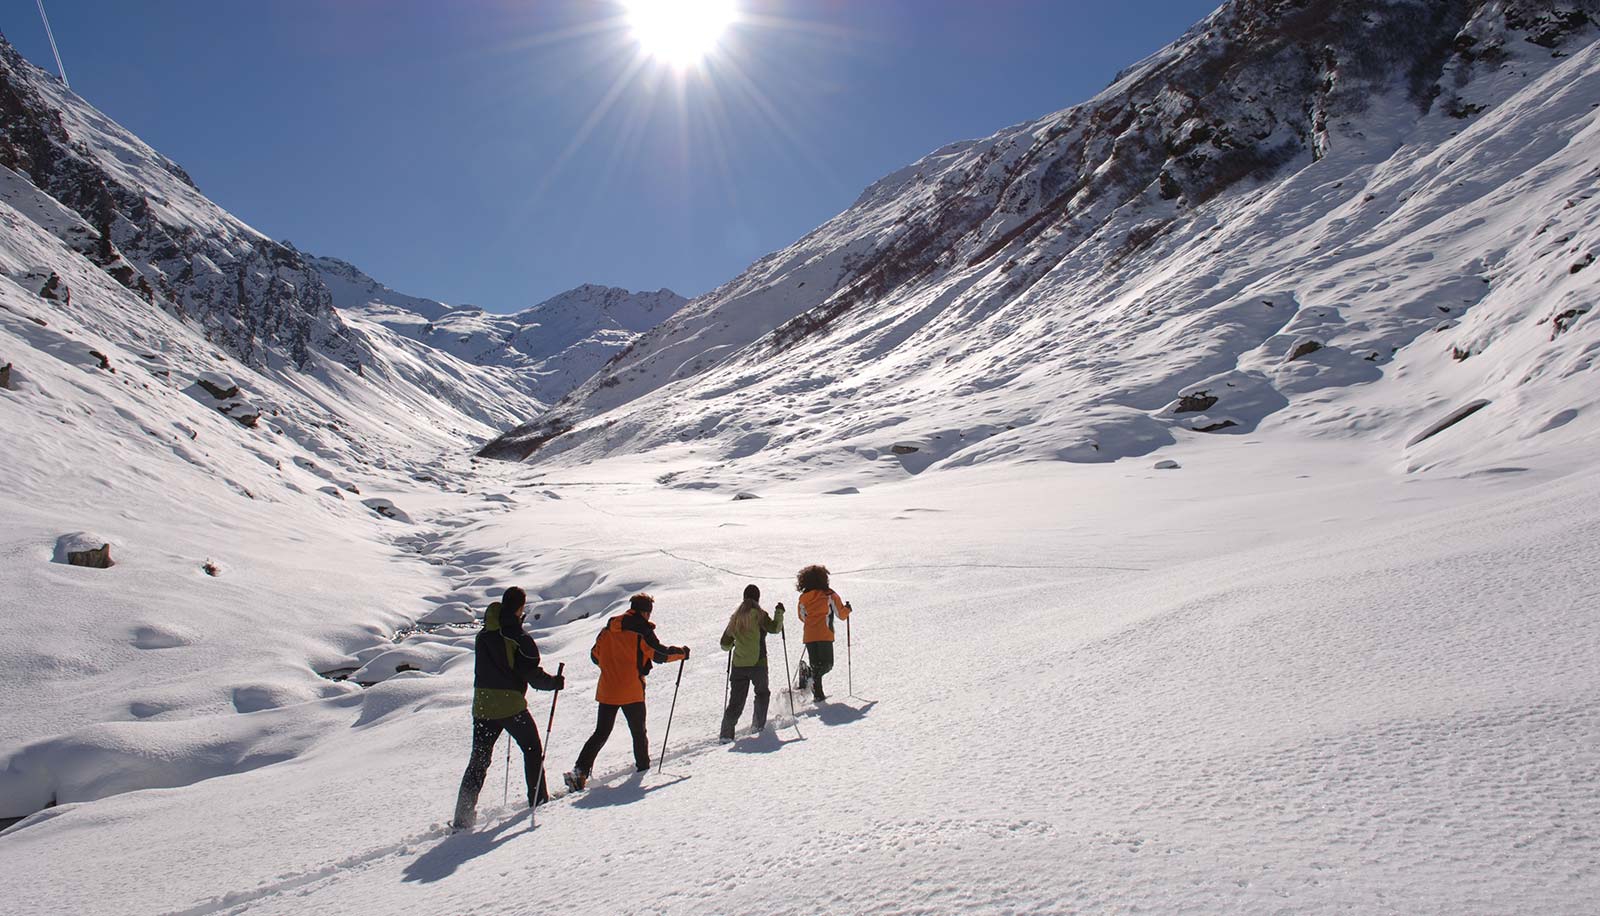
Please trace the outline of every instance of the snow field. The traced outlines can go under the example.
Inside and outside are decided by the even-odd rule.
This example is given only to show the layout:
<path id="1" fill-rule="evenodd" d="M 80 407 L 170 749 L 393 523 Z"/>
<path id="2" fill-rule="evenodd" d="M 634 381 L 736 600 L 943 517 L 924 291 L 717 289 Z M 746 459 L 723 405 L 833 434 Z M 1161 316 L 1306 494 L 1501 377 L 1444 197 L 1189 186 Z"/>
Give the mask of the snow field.
<path id="1" fill-rule="evenodd" d="M 497 748 L 475 832 L 448 837 L 442 829 L 466 755 L 471 662 L 464 656 L 432 673 L 405 673 L 362 692 L 304 704 L 325 727 L 286 761 L 174 789 L 134 792 L 51 810 L 0 837 L 13 870 L 5 895 L 97 912 L 117 882 L 158 869 L 162 882 L 129 881 L 116 897 L 127 912 L 300 912 L 309 907 L 494 913 L 507 905 L 592 912 L 1048 912 L 1128 909 L 1580 912 L 1597 888 L 1594 775 L 1600 698 L 1591 677 L 1600 647 L 1591 609 L 1600 579 L 1570 552 L 1596 535 L 1593 470 L 1570 467 L 1451 479 L 1401 477 L 1359 448 L 1204 440 L 1181 452 L 1182 471 L 1053 465 L 953 472 L 839 498 L 789 491 L 750 502 L 627 484 L 660 470 L 642 462 L 591 469 L 590 482 L 537 479 L 564 498 L 451 525 L 430 555 L 479 577 L 529 588 L 531 605 L 604 595 L 611 607 L 535 630 L 548 670 L 568 662 L 548 771 L 558 779 L 592 726 L 594 669 L 583 660 L 596 629 L 635 586 L 655 593 L 662 639 L 690 644 L 665 773 L 634 780 L 621 725 L 598 762 L 599 785 L 541 811 L 537 827 L 498 806 L 504 751 Z M 837 589 L 858 608 L 852 627 L 858 698 L 846 698 L 843 641 L 828 704 L 763 737 L 716 745 L 724 659 L 714 643 L 745 581 L 793 609 L 792 571 L 812 560 L 831 564 Z M 650 678 L 652 755 L 658 753 L 676 665 Z M 417 493 L 419 527 L 462 520 L 459 497 Z M 78 866 L 55 866 L 86 843 L 102 853 Z M 529 694 L 542 731 L 551 695 Z"/>

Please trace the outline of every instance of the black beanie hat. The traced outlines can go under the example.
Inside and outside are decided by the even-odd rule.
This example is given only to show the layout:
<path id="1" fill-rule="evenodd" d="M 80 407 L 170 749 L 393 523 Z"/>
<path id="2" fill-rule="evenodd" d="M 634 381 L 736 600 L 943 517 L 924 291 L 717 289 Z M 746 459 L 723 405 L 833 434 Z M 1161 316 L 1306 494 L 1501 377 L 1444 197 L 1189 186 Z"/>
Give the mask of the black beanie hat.
<path id="1" fill-rule="evenodd" d="M 745 587 L 743 594 L 743 599 L 747 601 L 759 601 L 760 597 L 760 590 L 758 586 L 754 584 L 750 584 Z"/>
<path id="2" fill-rule="evenodd" d="M 506 589 L 502 596 L 501 603 L 503 609 L 513 614 L 525 605 L 526 597 L 523 589 L 515 585 Z"/>

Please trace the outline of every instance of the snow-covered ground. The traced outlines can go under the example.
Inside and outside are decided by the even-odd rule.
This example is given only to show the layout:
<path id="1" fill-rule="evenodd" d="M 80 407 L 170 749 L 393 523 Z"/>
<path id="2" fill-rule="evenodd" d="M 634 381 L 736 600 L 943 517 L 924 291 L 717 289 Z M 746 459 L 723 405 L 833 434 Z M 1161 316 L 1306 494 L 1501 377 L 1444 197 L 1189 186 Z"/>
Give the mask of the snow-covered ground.
<path id="1" fill-rule="evenodd" d="M 63 802 L 0 834 L 0 895 L 12 912 L 656 912 L 893 913 L 1123 911 L 1588 912 L 1600 888 L 1600 626 L 1596 620 L 1600 476 L 1586 452 L 1524 468 L 1453 476 L 1406 475 L 1393 454 L 1357 439 L 1334 445 L 1269 428 L 1256 438 L 1191 440 L 1163 453 L 1182 467 L 1155 471 L 1149 462 L 963 469 L 835 496 L 798 483 L 746 500 L 656 486 L 652 479 L 691 454 L 612 462 L 555 475 L 504 465 L 457 469 L 473 489 L 505 494 L 511 502 L 420 488 L 386 491 L 415 521 L 338 547 L 339 574 L 293 575 L 350 530 L 340 521 L 288 533 L 252 531 L 273 547 L 226 563 L 235 578 L 165 585 L 171 607 L 137 589 L 178 566 L 176 546 L 107 571 L 52 566 L 38 524 L 6 532 L 7 589 L 29 607 L 52 602 L 5 645 L 122 637 L 141 664 L 95 674 L 59 665 L 5 698 L 8 711 L 43 702 L 104 718 L 109 700 L 156 704 L 172 691 L 205 693 L 249 672 L 275 708 L 215 708 L 101 725 L 41 751 Z M 365 689 L 318 680 L 312 635 L 353 646 L 424 602 L 471 604 L 511 583 L 527 587 L 547 668 L 566 661 L 569 684 L 555 715 L 551 772 L 568 768 L 592 722 L 595 670 L 585 658 L 596 628 L 638 587 L 656 594 L 660 634 L 697 650 L 685 667 L 665 772 L 634 779 L 621 733 L 601 756 L 596 787 L 529 816 L 500 806 L 503 757 L 495 755 L 478 830 L 452 837 L 444 828 L 468 745 L 470 630 L 400 640 L 419 668 Z M 793 606 L 792 574 L 804 562 L 825 562 L 852 603 L 853 698 L 842 662 L 823 707 L 802 701 L 797 724 L 778 695 L 779 729 L 723 747 L 715 739 L 725 669 L 715 641 L 744 583 Z M 220 778 L 117 795 L 116 774 L 160 748 L 174 785 L 214 770 Z M 194 602 L 216 605 L 171 648 L 137 648 L 139 623 L 190 621 Z M 650 728 L 659 749 L 675 671 L 652 676 Z M 215 541 L 253 530 L 248 517 L 210 520 Z M 60 725 L 7 714 L 25 739 Z M 304 539 L 303 553 L 275 557 L 280 540 Z M 531 695 L 542 728 L 550 695 Z"/>
<path id="2" fill-rule="evenodd" d="M 1600 44 L 1589 20 L 1511 0 L 1474 6 L 1467 31 L 1503 43 L 1498 69 L 1477 43 L 1446 43 L 1462 71 L 1429 115 L 1393 86 L 1342 85 L 1357 98 L 1292 169 L 1206 197 L 1186 172 L 1196 205 L 1142 246 L 1129 239 L 1166 200 L 1139 155 L 1129 210 L 1045 205 L 1078 136 L 1022 128 L 947 149 L 868 190 L 859 207 L 628 345 L 653 306 L 590 326 L 581 307 L 546 314 L 554 352 L 623 353 L 547 417 L 578 425 L 526 465 L 472 460 L 470 450 L 541 403 L 492 366 L 450 355 L 372 312 L 339 316 L 331 302 L 354 291 L 403 324 L 448 316 L 353 273 L 323 289 L 301 259 L 206 202 L 172 164 L 10 54 L 7 79 L 36 87 L 35 122 L 59 105 L 97 163 L 176 219 L 290 266 L 276 280 L 285 343 L 218 333 L 271 316 L 212 289 L 205 321 L 129 284 L 93 226 L 20 169 L 0 168 L 0 821 L 0 908 L 7 913 L 861 913 L 1214 912 L 1593 913 L 1600 888 L 1600 395 L 1596 387 Z M 689 645 L 664 769 L 636 778 L 620 730 L 600 759 L 594 786 L 531 817 L 500 799 L 505 757 L 496 754 L 475 831 L 446 830 L 468 748 L 473 634 L 488 600 L 521 584 L 548 669 L 569 665 L 552 737 L 552 777 L 570 767 L 594 717 L 594 633 L 638 589 L 654 593 L 661 637 Z M 775 696 L 772 732 L 716 742 L 726 663 L 716 641 L 745 583 L 793 606 L 794 571 L 820 561 L 857 610 L 827 704 Z M 1130 73 L 1093 106 L 1040 121 L 1118 124 L 1121 95 L 1188 51 L 1215 52 L 1201 29 Z M 887 231 L 933 199 L 978 201 L 972 226 Z M 1216 109 L 1221 126 L 1300 108 L 1293 84 Z M 650 730 L 659 754 L 677 670 L 652 676 Z M 183 277 L 142 234 L 118 229 L 153 277 Z M 878 300 L 833 298 L 871 254 Z M 1385 24 L 1342 5 L 1345 52 Z M 1161 107 L 1105 157 L 1163 140 Z M 1249 15 L 1271 27 L 1284 5 L 1228 4 L 1218 16 Z M 100 570 L 61 561 L 103 543 L 116 565 Z M 1529 44 L 1528 23 L 1555 23 L 1563 49 Z M 499 329 L 473 324 L 456 344 L 507 343 Z M 1010 183 L 989 184 L 985 170 L 1028 160 Z M 799 336 L 768 335 L 804 315 Z M 542 728 L 551 695 L 531 696 Z"/>

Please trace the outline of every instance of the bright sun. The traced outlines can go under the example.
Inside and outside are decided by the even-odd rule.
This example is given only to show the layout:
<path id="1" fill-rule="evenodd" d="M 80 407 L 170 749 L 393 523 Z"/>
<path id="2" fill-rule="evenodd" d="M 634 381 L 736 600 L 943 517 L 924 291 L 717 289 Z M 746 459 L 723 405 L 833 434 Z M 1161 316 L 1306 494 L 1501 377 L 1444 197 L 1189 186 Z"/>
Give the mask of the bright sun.
<path id="1" fill-rule="evenodd" d="M 715 48 L 721 35 L 736 18 L 735 0 L 622 0 L 634 35 L 644 51 L 654 58 L 680 68 L 691 66 L 698 63 Z"/>

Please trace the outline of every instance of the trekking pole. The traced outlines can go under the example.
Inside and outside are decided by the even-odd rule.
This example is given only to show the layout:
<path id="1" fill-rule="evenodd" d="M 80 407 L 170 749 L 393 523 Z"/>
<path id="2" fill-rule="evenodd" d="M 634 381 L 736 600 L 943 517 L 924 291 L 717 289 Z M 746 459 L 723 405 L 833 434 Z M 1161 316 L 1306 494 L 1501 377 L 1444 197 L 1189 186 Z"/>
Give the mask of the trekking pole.
<path id="1" fill-rule="evenodd" d="M 851 618 L 846 617 L 847 633 L 847 695 L 853 697 L 853 667 L 851 657 Z M 846 605 L 847 610 L 854 611 L 848 601 Z"/>
<path id="2" fill-rule="evenodd" d="M 733 650 L 729 649 L 727 655 L 728 655 L 727 672 L 725 680 L 725 688 L 723 709 L 726 710 L 728 706 L 731 687 L 731 670 L 732 666 Z"/>
<path id="3" fill-rule="evenodd" d="M 560 691 L 559 689 L 554 692 L 551 710 L 547 725 L 536 784 L 532 791 L 530 814 L 530 826 L 536 825 L 536 809 L 545 774 L 545 764 L 548 758 L 550 736 L 553 729 L 553 721 Z M 558 665 L 557 677 L 564 677 L 564 662 Z"/>
<path id="4" fill-rule="evenodd" d="M 658 774 L 664 771 L 664 764 L 666 755 L 667 741 L 670 735 L 670 727 L 675 709 L 675 704 L 686 658 L 680 660 L 680 667 L 675 684 L 672 704 L 669 710 L 669 719 L 664 734 L 663 743 L 658 770 Z"/>
<path id="5" fill-rule="evenodd" d="M 788 664 L 786 627 L 780 633 L 784 649 L 785 661 L 786 685 L 785 693 L 788 697 L 791 710 L 791 715 L 798 733 L 798 719 L 793 700 L 793 683 Z"/>
<path id="6" fill-rule="evenodd" d="M 508 805 L 509 782 L 510 768 L 510 754 L 511 744 L 515 742 L 508 737 L 506 748 L 505 773 L 504 778 L 502 808 Z"/>

